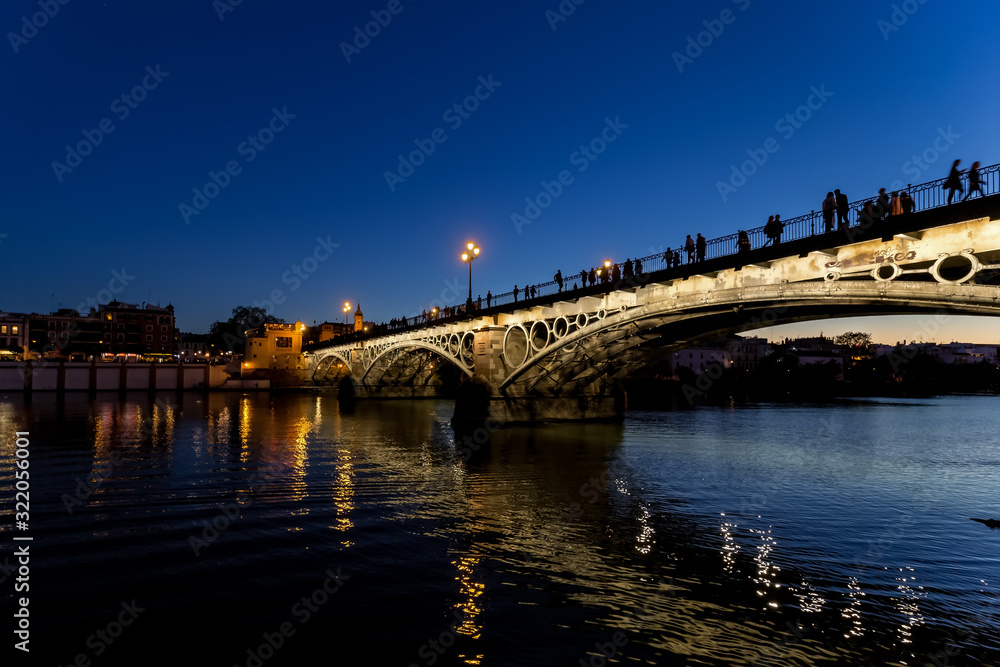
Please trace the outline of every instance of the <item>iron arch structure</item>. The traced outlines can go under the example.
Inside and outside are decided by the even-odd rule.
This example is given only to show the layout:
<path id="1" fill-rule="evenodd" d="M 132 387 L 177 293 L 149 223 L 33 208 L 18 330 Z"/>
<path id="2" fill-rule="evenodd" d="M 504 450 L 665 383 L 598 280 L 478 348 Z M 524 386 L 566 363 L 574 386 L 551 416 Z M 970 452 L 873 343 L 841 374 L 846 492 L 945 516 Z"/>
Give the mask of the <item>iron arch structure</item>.
<path id="1" fill-rule="evenodd" d="M 475 378 L 490 387 L 492 418 L 505 422 L 616 417 L 623 411 L 617 383 L 638 368 L 707 338 L 791 322 L 862 315 L 926 314 L 929 327 L 954 314 L 1000 316 L 1000 226 L 987 216 L 920 229 L 887 226 L 860 236 L 847 232 L 737 256 L 735 260 L 693 263 L 681 271 L 649 273 L 585 293 L 577 292 L 505 307 L 479 316 L 459 318 L 309 351 L 310 367 L 319 373 L 330 356 L 347 366 L 362 392 L 370 396 L 433 395 L 437 365 L 444 363 L 464 378 Z"/>

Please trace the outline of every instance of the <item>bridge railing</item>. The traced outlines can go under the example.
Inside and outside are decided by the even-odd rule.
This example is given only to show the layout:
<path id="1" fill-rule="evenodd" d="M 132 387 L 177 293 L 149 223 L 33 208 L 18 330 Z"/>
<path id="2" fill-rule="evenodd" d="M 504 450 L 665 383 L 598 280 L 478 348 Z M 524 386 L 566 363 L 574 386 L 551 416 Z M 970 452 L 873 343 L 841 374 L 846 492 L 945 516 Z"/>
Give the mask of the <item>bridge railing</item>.
<path id="1" fill-rule="evenodd" d="M 599 281 L 595 286 L 582 286 L 580 273 L 564 275 L 562 289 L 555 280 L 526 286 L 534 289 L 534 296 L 525 295 L 525 286 L 519 284 L 517 294 L 512 290 L 498 294 L 483 295 L 473 305 L 473 314 L 501 306 L 550 300 L 551 296 L 571 292 L 575 296 L 604 293 L 609 289 L 608 285 Z M 329 341 L 330 346 L 388 333 L 395 333 L 446 322 L 466 319 L 465 304 L 458 304 L 439 312 L 396 319 L 394 325 L 377 326 L 372 331 L 345 336 Z M 961 200 L 969 193 L 968 174 L 962 174 L 963 190 L 949 202 L 944 178 L 900 189 L 898 193 L 907 192 L 914 201 L 916 211 L 940 208 Z M 784 225 L 779 242 L 798 240 L 826 232 L 821 212 L 815 211 L 782 221 Z M 638 258 L 643 272 L 648 273 L 678 266 L 671 261 L 668 266 L 667 255 L 679 254 L 680 266 L 689 264 L 684 248 L 680 246 Z M 705 259 L 709 260 L 738 254 L 739 233 L 735 233 L 706 241 Z M 853 227 L 873 223 L 864 212 L 865 205 L 870 202 L 876 209 L 876 221 L 891 211 L 878 212 L 876 195 L 849 203 L 848 226 Z M 981 197 L 1000 193 L 1000 163 L 979 169 L 982 192 Z M 771 242 L 763 226 L 745 230 L 749 238 L 751 249 L 758 249 Z M 572 290 L 575 282 L 578 289 Z"/>

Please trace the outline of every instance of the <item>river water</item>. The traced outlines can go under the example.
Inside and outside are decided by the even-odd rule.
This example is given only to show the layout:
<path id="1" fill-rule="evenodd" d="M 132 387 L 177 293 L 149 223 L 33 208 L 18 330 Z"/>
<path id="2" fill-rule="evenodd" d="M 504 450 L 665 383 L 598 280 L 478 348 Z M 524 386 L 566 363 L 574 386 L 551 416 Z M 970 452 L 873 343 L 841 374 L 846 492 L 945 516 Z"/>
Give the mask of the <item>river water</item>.
<path id="1" fill-rule="evenodd" d="M 31 660 L 14 664 L 365 665 L 861 665 L 1000 664 L 1000 532 L 969 518 L 1000 518 L 1000 398 L 975 396 L 919 400 L 875 399 L 820 406 L 758 405 L 630 414 L 623 424 L 564 424 L 500 429 L 469 458 L 455 445 L 449 401 L 364 402 L 345 412 L 330 394 L 215 394 L 160 395 L 0 397 L 0 492 L 4 593 L 10 602 L 29 595 Z M 30 522 L 26 532 L 13 526 L 16 431 L 29 432 Z M 14 535 L 31 536 L 29 592 L 13 593 Z M 13 645 L 11 613 L 3 633 Z"/>

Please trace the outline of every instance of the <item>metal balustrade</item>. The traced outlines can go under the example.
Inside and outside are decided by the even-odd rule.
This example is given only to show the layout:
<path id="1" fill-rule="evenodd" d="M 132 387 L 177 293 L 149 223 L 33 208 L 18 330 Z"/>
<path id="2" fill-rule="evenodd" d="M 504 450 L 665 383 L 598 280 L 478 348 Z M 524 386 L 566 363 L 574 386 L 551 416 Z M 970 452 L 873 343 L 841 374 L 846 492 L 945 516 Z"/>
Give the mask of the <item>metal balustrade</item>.
<path id="1" fill-rule="evenodd" d="M 493 295 L 488 306 L 486 298 L 482 298 L 482 310 L 475 308 L 472 317 L 495 311 L 499 306 L 505 309 L 516 304 L 534 305 L 551 301 L 553 296 L 571 296 L 576 298 L 593 294 L 602 294 L 613 288 L 624 288 L 646 284 L 641 278 L 623 279 L 614 287 L 600 281 L 593 286 L 580 286 L 581 273 L 563 274 L 564 288 L 560 290 L 555 280 L 534 284 L 536 297 L 525 297 L 524 286 L 518 285 L 519 293 L 515 300 L 513 290 Z M 343 336 L 321 344 L 314 344 L 309 348 L 317 349 L 467 318 L 464 302 L 434 316 L 418 315 L 397 319 L 395 326 L 379 325 L 372 331 Z M 901 189 L 897 193 L 908 192 L 914 202 L 916 212 L 948 206 L 948 191 L 943 188 L 947 177 Z M 808 238 L 825 232 L 821 211 L 812 211 L 784 221 L 779 244 Z M 687 262 L 687 254 L 682 245 L 665 251 L 637 258 L 641 265 L 641 273 L 647 274 L 678 266 L 689 267 L 699 262 Z M 738 232 L 706 241 L 705 261 L 738 255 Z M 979 169 L 983 197 L 1000 193 L 1000 163 Z M 864 206 L 870 201 L 874 207 L 878 195 L 849 203 L 848 228 L 869 225 L 874 221 L 865 219 Z M 770 243 L 763 226 L 744 230 L 749 237 L 751 249 L 759 249 Z M 956 194 L 951 203 L 959 203 L 969 194 L 968 173 L 962 175 L 963 191 Z M 675 252 L 679 253 L 681 264 L 668 267 L 665 254 Z M 571 289 L 574 282 L 578 285 L 576 290 Z M 882 219 L 890 212 L 884 211 Z"/>

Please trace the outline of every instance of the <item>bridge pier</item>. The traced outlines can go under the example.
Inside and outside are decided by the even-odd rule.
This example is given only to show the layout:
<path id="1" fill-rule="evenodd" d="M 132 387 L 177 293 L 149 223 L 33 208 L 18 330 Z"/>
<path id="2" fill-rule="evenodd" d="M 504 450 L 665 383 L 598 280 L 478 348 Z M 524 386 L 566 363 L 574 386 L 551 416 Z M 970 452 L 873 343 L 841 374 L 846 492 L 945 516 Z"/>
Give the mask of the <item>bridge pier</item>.
<path id="1" fill-rule="evenodd" d="M 503 425 L 507 424 L 567 421 L 620 421 L 624 419 L 625 405 L 624 396 L 584 396 L 573 397 L 495 397 L 490 402 L 490 419 L 495 423 Z"/>

